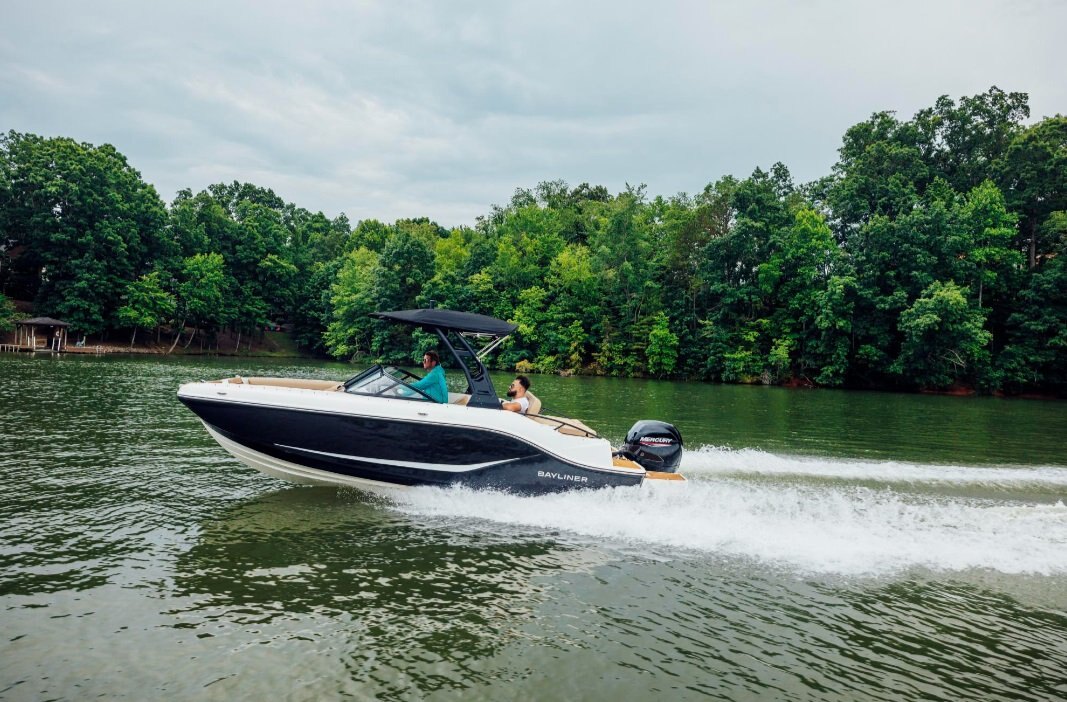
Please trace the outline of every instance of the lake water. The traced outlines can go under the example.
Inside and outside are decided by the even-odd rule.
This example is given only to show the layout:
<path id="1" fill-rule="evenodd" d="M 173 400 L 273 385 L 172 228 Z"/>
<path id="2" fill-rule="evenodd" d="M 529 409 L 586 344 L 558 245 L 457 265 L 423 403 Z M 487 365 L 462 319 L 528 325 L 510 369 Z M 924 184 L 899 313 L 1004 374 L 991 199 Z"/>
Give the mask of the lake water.
<path id="1" fill-rule="evenodd" d="M 1057 700 L 1067 697 L 1067 403 L 722 386 L 617 379 L 532 377 L 547 412 L 581 418 L 617 442 L 637 418 L 665 419 L 680 427 L 688 449 L 681 469 L 691 480 L 683 489 L 581 492 L 533 498 L 459 490 L 415 489 L 394 503 L 369 498 L 356 491 L 292 486 L 259 474 L 230 458 L 174 396 L 180 382 L 235 374 L 345 378 L 358 370 L 343 364 L 243 360 L 0 356 L 0 700 L 193 699 L 732 700 Z"/>

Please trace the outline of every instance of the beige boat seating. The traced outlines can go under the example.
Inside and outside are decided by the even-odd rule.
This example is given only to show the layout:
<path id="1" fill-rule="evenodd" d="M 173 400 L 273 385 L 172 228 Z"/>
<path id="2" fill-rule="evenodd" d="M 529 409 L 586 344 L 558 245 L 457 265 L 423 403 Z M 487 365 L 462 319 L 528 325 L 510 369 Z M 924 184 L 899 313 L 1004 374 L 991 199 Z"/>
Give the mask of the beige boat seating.
<path id="1" fill-rule="evenodd" d="M 335 391 L 343 390 L 344 384 L 340 382 L 326 380 L 291 378 L 267 377 L 244 377 L 238 376 L 210 382 L 218 383 L 260 385 L 312 390 Z M 471 395 L 462 393 L 448 392 L 448 403 L 463 406 L 467 405 Z"/>
<path id="2" fill-rule="evenodd" d="M 234 377 L 212 382 L 231 384 L 242 384 L 268 386 L 313 390 L 337 391 L 343 389 L 343 383 L 335 381 L 314 379 L 288 378 L 262 377 L 243 377 L 238 375 Z"/>
<path id="3" fill-rule="evenodd" d="M 579 420 L 575 419 L 545 415 L 536 415 L 528 414 L 527 417 L 536 422 L 552 427 L 561 434 L 591 438 L 599 438 L 599 435 L 592 429 Z"/>

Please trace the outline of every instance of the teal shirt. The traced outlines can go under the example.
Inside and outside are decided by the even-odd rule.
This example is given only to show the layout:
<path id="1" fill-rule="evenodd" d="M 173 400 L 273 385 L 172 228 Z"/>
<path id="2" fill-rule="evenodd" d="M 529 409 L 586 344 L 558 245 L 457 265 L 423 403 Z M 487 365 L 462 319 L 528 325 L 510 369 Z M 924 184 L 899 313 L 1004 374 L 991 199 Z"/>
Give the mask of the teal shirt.
<path id="1" fill-rule="evenodd" d="M 445 374 L 443 368 L 438 364 L 424 377 L 411 386 L 423 392 L 438 403 L 448 403 L 448 392 L 445 379 Z"/>

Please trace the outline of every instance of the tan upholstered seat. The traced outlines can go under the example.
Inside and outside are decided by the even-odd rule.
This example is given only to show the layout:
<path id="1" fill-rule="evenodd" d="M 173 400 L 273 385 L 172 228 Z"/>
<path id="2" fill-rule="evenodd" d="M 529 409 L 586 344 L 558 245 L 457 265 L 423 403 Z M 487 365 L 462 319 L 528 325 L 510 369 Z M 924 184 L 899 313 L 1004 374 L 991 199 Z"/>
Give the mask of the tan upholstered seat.
<path id="1" fill-rule="evenodd" d="M 542 404 L 539 398 L 537 398 L 534 394 L 527 390 L 525 395 L 529 402 L 529 406 L 526 414 L 540 414 Z"/>
<path id="2" fill-rule="evenodd" d="M 252 385 L 262 385 L 300 389 L 315 390 L 337 391 L 343 387 L 343 383 L 325 380 L 296 378 L 254 377 L 243 378 L 245 383 Z"/>
<path id="3" fill-rule="evenodd" d="M 335 381 L 313 379 L 295 378 L 249 377 L 237 376 L 213 382 L 232 384 L 241 384 L 267 386 L 312 390 L 337 391 L 343 389 L 343 383 Z"/>
<path id="4" fill-rule="evenodd" d="M 594 438 L 598 437 L 597 433 L 579 420 L 545 415 L 541 415 L 535 416 L 529 415 L 530 419 L 544 425 L 551 427 L 560 433 L 567 435 Z"/>

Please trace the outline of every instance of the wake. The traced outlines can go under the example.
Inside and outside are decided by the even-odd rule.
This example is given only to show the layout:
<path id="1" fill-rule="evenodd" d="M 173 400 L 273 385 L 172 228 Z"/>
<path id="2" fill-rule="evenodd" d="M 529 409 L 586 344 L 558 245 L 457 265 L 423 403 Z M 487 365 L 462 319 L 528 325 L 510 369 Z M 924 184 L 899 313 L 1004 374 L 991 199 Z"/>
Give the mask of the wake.
<path id="1" fill-rule="evenodd" d="M 863 576 L 891 574 L 919 568 L 940 571 L 990 570 L 1008 574 L 1067 575 L 1067 507 L 1060 498 L 1047 501 L 960 496 L 895 489 L 897 483 L 1034 486 L 1067 489 L 1067 470 L 1059 468 L 933 466 L 888 462 L 859 462 L 774 455 L 758 451 L 705 449 L 687 453 L 682 470 L 691 478 L 687 485 L 571 492 L 535 497 L 462 489 L 417 488 L 400 495 L 391 507 L 407 515 L 460 522 L 455 528 L 514 538 L 563 536 L 611 548 L 642 545 L 658 557 L 712 556 L 742 559 L 809 573 Z M 794 480 L 796 476 L 823 480 L 819 483 Z M 886 483 L 874 487 L 849 481 Z"/>
<path id="2" fill-rule="evenodd" d="M 686 452 L 681 471 L 688 476 L 738 476 L 766 476 L 832 479 L 886 483 L 900 483 L 934 485 L 954 485 L 1016 488 L 1029 486 L 1058 489 L 1067 494 L 1067 467 L 1045 466 L 992 466 L 978 467 L 954 465 L 923 464 L 889 461 L 874 461 L 774 454 L 754 449 L 731 449 L 709 446 L 704 446 Z"/>

